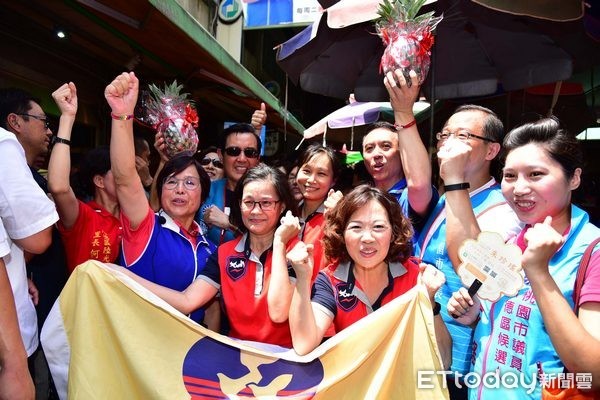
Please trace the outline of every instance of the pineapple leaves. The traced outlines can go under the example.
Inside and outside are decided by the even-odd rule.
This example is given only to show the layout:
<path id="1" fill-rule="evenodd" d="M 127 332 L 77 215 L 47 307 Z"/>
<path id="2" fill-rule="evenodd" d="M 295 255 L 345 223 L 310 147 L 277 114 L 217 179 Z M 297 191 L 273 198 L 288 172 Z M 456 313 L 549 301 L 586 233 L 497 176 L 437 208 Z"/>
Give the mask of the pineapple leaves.
<path id="1" fill-rule="evenodd" d="M 419 23 L 433 17 L 434 12 L 429 12 L 421 15 L 417 15 L 423 5 L 425 4 L 426 0 L 384 0 L 379 4 L 378 13 L 380 18 L 376 23 L 378 26 L 400 21 L 407 22 L 409 21 Z"/>
<path id="2" fill-rule="evenodd" d="M 178 99 L 181 101 L 185 101 L 189 95 L 188 93 L 180 93 L 183 88 L 183 85 L 178 85 L 176 79 L 170 84 L 165 84 L 163 89 L 153 84 L 149 84 L 149 89 L 155 101 L 160 103 L 161 99 L 168 98 Z"/>

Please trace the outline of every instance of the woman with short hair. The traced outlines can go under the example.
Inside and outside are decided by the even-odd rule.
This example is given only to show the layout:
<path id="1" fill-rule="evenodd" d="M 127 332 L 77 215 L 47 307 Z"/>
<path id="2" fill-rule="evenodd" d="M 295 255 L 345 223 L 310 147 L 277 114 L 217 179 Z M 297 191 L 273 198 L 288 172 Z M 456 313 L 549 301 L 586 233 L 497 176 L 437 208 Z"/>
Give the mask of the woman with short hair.
<path id="1" fill-rule="evenodd" d="M 345 196 L 328 215 L 323 240 L 325 255 L 332 263 L 320 273 L 311 289 L 312 264 L 309 245 L 304 258 L 296 256 L 289 257 L 297 277 L 289 315 L 294 351 L 302 355 L 310 352 L 319 345 L 329 327 L 333 324 L 337 333 L 406 292 L 417 284 L 421 271 L 432 304 L 437 304 L 434 308 L 436 337 L 445 366 L 450 359 L 451 343 L 449 335 L 439 314 L 439 306 L 434 300 L 434 295 L 445 280 L 443 274 L 431 266 L 419 265 L 419 260 L 410 256 L 412 249 L 411 241 L 413 232 L 409 220 L 404 216 L 396 199 L 388 193 L 368 185 L 360 185 Z M 356 302 L 356 307 L 345 307 L 349 302 Z"/>
<path id="2" fill-rule="evenodd" d="M 135 166 L 135 158 L 132 115 L 136 104 L 139 83 L 134 73 L 123 73 L 115 78 L 106 88 L 105 97 L 112 110 L 112 134 L 110 146 L 112 169 L 120 210 L 123 238 L 119 264 L 125 266 L 127 270 L 157 284 L 179 291 L 191 284 L 205 267 L 208 259 L 215 251 L 215 246 L 206 239 L 194 217 L 210 190 L 210 179 L 191 153 L 182 152 L 168 160 L 158 175 L 156 183 L 160 209 L 156 214 L 150 206 Z M 206 322 L 209 328 L 219 331 L 219 308 L 216 302 L 211 308 L 211 313 Z M 191 315 L 192 319 L 200 323 L 204 321 L 204 308 Z"/>

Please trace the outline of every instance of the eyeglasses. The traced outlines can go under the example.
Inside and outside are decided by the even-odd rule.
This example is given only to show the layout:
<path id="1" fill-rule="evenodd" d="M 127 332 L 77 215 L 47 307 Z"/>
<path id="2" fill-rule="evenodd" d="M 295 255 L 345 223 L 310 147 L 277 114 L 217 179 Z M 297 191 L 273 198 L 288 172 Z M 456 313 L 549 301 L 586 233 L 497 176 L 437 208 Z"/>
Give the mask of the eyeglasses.
<path id="1" fill-rule="evenodd" d="M 462 129 L 455 132 L 450 132 L 446 131 L 438 132 L 436 135 L 436 140 L 441 141 L 447 140 L 451 135 L 458 139 L 462 141 L 467 141 L 471 138 L 476 138 L 484 141 L 491 142 L 495 142 L 494 140 L 481 136 L 472 133 L 464 129 Z"/>
<path id="2" fill-rule="evenodd" d="M 182 178 L 168 177 L 164 180 L 163 187 L 169 190 L 173 190 L 179 186 L 179 182 L 183 182 L 184 188 L 188 190 L 197 190 L 200 185 L 200 179 L 196 177 L 190 176 Z"/>
<path id="3" fill-rule="evenodd" d="M 250 211 L 254 209 L 257 204 L 258 204 L 260 209 L 263 211 L 269 211 L 273 210 L 276 204 L 280 202 L 280 200 L 267 200 L 257 201 L 249 200 L 245 200 L 241 202 L 241 208 L 245 210 Z"/>
<path id="4" fill-rule="evenodd" d="M 233 147 L 229 147 L 225 148 L 225 154 L 229 156 L 236 157 L 240 155 L 242 151 L 244 152 L 244 155 L 248 158 L 257 158 L 259 157 L 259 153 L 257 149 L 249 147 L 250 148 L 245 148 L 242 150 L 240 147 L 234 146 Z"/>
<path id="5" fill-rule="evenodd" d="M 50 119 L 49 121 L 48 117 L 44 116 L 43 117 L 29 114 L 24 113 L 16 114 L 16 115 L 25 116 L 27 116 L 38 120 L 43 122 L 45 126 L 45 129 L 50 129 Z"/>
<path id="6" fill-rule="evenodd" d="M 200 163 L 203 166 L 208 166 L 211 162 L 215 168 L 223 169 L 223 163 L 217 158 L 213 159 L 209 158 L 205 158 L 201 160 Z"/>
<path id="7" fill-rule="evenodd" d="M 385 224 L 381 224 L 379 223 L 372 226 L 362 226 L 358 224 L 352 223 L 346 227 L 346 232 L 359 236 L 363 236 L 367 231 L 373 236 L 381 235 L 386 232 L 390 227 L 389 225 Z"/>

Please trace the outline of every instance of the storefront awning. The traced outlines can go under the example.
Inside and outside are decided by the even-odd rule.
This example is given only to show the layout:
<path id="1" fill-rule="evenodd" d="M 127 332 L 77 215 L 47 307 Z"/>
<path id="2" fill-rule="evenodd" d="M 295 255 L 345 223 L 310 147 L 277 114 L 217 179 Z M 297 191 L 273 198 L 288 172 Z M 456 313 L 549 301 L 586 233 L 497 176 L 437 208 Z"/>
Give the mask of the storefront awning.
<path id="1" fill-rule="evenodd" d="M 60 83 L 71 80 L 77 82 L 81 97 L 96 104 L 103 87 L 120 71 L 133 69 L 144 84 L 177 79 L 192 95 L 197 104 L 200 116 L 225 121 L 248 121 L 253 110 L 259 108 L 262 101 L 268 105 L 269 126 L 290 132 L 302 132 L 304 128 L 262 84 L 243 66 L 227 53 L 209 32 L 174 0 L 75 0 L 55 1 L 34 0 L 25 2 L 2 1 L 0 17 L 4 61 L 0 68 L 21 79 L 26 79 L 40 85 L 55 88 Z M 59 27 L 67 32 L 67 39 L 57 39 L 53 33 Z"/>

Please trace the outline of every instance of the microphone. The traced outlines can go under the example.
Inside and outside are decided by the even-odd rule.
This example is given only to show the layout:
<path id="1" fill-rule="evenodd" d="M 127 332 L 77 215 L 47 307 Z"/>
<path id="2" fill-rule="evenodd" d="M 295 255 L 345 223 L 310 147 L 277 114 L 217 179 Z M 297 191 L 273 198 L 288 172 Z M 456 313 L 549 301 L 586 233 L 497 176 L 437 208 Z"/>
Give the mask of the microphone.
<path id="1" fill-rule="evenodd" d="M 480 280 L 476 279 L 474 281 L 469 288 L 468 291 L 469 296 L 473 297 L 477 292 L 482 285 L 482 283 Z"/>
<path id="2" fill-rule="evenodd" d="M 469 296 L 472 297 L 474 296 L 482 285 L 482 283 L 480 280 L 476 279 L 474 281 L 469 288 L 468 291 Z M 449 314 L 455 319 L 456 319 L 460 317 L 460 316 L 453 314 Z"/>
<path id="3" fill-rule="evenodd" d="M 161 215 L 160 214 L 158 220 L 161 225 L 163 225 L 167 222 L 166 218 Z"/>

